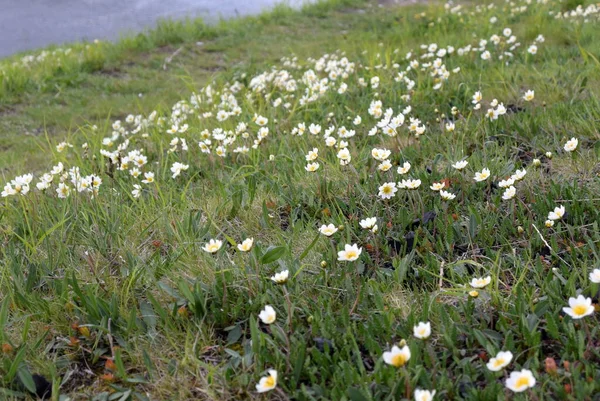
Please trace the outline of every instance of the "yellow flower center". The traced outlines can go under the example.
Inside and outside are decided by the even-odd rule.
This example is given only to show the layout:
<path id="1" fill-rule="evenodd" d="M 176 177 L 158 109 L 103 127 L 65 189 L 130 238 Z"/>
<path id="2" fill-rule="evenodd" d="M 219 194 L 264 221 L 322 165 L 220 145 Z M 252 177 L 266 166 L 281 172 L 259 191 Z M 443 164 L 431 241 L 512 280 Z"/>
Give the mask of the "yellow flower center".
<path id="1" fill-rule="evenodd" d="M 266 378 L 265 385 L 267 387 L 274 387 L 276 383 L 274 378 L 273 376 L 269 376 Z"/>
<path id="2" fill-rule="evenodd" d="M 357 253 L 356 252 L 351 250 L 352 251 L 347 251 L 346 254 L 346 258 L 350 259 L 351 258 L 357 257 Z"/>
<path id="3" fill-rule="evenodd" d="M 583 305 L 578 305 L 572 308 L 574 314 L 578 316 L 584 315 L 587 311 L 587 307 Z"/>
<path id="4" fill-rule="evenodd" d="M 391 193 L 392 191 L 391 187 L 384 187 L 383 190 L 384 193 L 387 194 Z"/>
<path id="5" fill-rule="evenodd" d="M 391 364 L 396 367 L 400 367 L 404 365 L 406 363 L 406 359 L 404 355 L 402 354 L 397 354 L 393 356 L 392 355 Z"/>
<path id="6" fill-rule="evenodd" d="M 505 360 L 501 358 L 499 358 L 494 361 L 494 367 L 498 367 L 502 366 L 505 362 Z"/>
<path id="7" fill-rule="evenodd" d="M 516 383 L 516 388 L 518 388 L 525 387 L 529 385 L 529 378 L 523 376 L 518 379 Z"/>

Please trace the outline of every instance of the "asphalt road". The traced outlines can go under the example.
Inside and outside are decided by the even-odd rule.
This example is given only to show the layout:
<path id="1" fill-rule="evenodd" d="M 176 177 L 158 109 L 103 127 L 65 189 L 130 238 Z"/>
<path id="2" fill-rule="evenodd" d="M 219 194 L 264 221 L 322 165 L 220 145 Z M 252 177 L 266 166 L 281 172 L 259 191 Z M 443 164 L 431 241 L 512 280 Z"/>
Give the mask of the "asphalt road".
<path id="1" fill-rule="evenodd" d="M 54 44 L 61 44 L 74 41 L 99 39 L 114 40 L 125 33 L 142 31 L 146 28 L 151 27 L 161 18 L 181 19 L 187 17 L 202 17 L 207 21 L 259 13 L 282 0 L 0 0 L 0 58 L 22 51 L 35 49 Z M 303 4 L 305 0 L 287 0 L 288 5 L 296 6 Z"/>

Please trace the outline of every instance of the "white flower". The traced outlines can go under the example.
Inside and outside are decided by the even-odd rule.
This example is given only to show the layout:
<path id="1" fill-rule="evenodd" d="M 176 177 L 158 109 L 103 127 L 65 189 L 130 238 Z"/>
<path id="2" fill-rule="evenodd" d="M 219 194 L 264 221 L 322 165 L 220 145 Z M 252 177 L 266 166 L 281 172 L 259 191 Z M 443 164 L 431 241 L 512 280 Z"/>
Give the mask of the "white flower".
<path id="1" fill-rule="evenodd" d="M 309 163 L 305 166 L 305 170 L 309 172 L 314 172 L 318 170 L 320 166 L 321 165 L 317 162 L 313 162 L 315 163 Z"/>
<path id="2" fill-rule="evenodd" d="M 357 244 L 349 245 L 351 244 L 346 244 L 344 250 L 338 252 L 338 261 L 354 261 L 358 259 L 362 251 L 362 248 L 358 248 Z"/>
<path id="3" fill-rule="evenodd" d="M 394 196 L 398 189 L 397 190 L 396 183 L 394 182 L 388 182 L 383 184 L 383 185 L 379 187 L 379 196 L 383 199 L 390 199 Z"/>
<path id="4" fill-rule="evenodd" d="M 266 305 L 263 310 L 259 313 L 259 317 L 261 321 L 265 324 L 272 324 L 276 319 L 276 313 L 272 306 L 268 305 Z"/>
<path id="5" fill-rule="evenodd" d="M 491 280 L 491 276 L 486 276 L 488 277 L 478 278 L 473 278 L 470 283 L 471 287 L 476 288 L 483 288 L 490 284 Z"/>
<path id="6" fill-rule="evenodd" d="M 569 298 L 569 307 L 563 307 L 563 311 L 569 315 L 574 319 L 580 319 L 586 316 L 588 316 L 594 313 L 594 308 L 591 298 L 586 298 L 582 295 L 580 295 L 576 298 Z"/>
<path id="7" fill-rule="evenodd" d="M 137 184 L 134 184 L 133 186 L 134 188 L 131 193 L 134 198 L 138 198 L 141 196 L 142 188 L 141 190 L 141 185 Z"/>
<path id="8" fill-rule="evenodd" d="M 268 123 L 268 119 L 262 116 L 256 116 L 255 123 L 260 126 L 264 126 Z"/>
<path id="9" fill-rule="evenodd" d="M 448 200 L 452 200 L 456 198 L 456 195 L 446 191 L 442 190 L 440 192 L 440 197 L 441 195 L 442 199 L 448 201 Z"/>
<path id="10" fill-rule="evenodd" d="M 475 181 L 480 182 L 485 181 L 490 175 L 491 174 L 489 169 L 485 168 L 480 172 L 476 172 L 474 179 Z"/>
<path id="11" fill-rule="evenodd" d="M 313 148 L 312 150 L 308 152 L 308 153 L 305 157 L 306 161 L 313 161 L 317 159 L 318 157 L 318 148 Z"/>
<path id="12" fill-rule="evenodd" d="M 398 185 L 401 188 L 412 190 L 418 189 L 421 184 L 421 180 L 417 179 L 406 179 L 401 181 Z"/>
<path id="13" fill-rule="evenodd" d="M 418 325 L 413 327 L 413 333 L 416 338 L 423 339 L 428 339 L 431 334 L 431 326 L 430 322 L 419 322 Z"/>
<path id="14" fill-rule="evenodd" d="M 560 207 L 555 207 L 554 210 L 555 211 L 549 212 L 548 217 L 549 220 L 559 220 L 563 218 L 565 213 L 565 208 L 562 204 Z"/>
<path id="15" fill-rule="evenodd" d="M 391 350 L 391 351 L 383 353 L 383 359 L 385 363 L 397 367 L 401 367 L 405 365 L 410 359 L 411 355 L 410 349 L 406 345 L 402 348 L 397 347 L 399 346 L 394 345 Z"/>
<path id="16" fill-rule="evenodd" d="M 462 170 L 463 169 L 468 165 L 468 161 L 464 160 L 462 160 L 457 162 L 453 164 L 452 163 L 452 167 L 458 170 Z"/>
<path id="17" fill-rule="evenodd" d="M 341 166 L 342 165 L 346 165 L 349 164 L 351 160 L 351 156 L 349 151 L 348 148 L 344 148 L 338 151 L 337 157 L 340 161 Z"/>
<path id="18" fill-rule="evenodd" d="M 507 188 L 513 185 L 515 181 L 514 178 L 511 177 L 505 180 L 501 180 L 498 184 L 499 187 L 502 188 Z"/>
<path id="19" fill-rule="evenodd" d="M 283 284 L 287 282 L 289 275 L 289 270 L 285 270 L 278 273 L 277 273 L 273 276 L 271 278 L 272 281 L 278 284 Z"/>
<path id="20" fill-rule="evenodd" d="M 526 91 L 523 97 L 524 100 L 529 102 L 529 101 L 533 100 L 535 95 L 533 90 L 529 90 L 527 91 Z"/>
<path id="21" fill-rule="evenodd" d="M 567 152 L 571 152 L 575 151 L 578 145 L 578 139 L 574 137 L 567 141 L 564 146 L 564 150 Z"/>
<path id="22" fill-rule="evenodd" d="M 148 184 L 154 182 L 154 173 L 152 172 L 148 172 L 144 173 L 144 175 L 145 178 L 142 180 L 142 183 Z"/>
<path id="23" fill-rule="evenodd" d="M 237 245 L 238 250 L 242 251 L 243 252 L 249 252 L 253 245 L 253 238 L 246 238 L 242 243 Z"/>
<path id="24" fill-rule="evenodd" d="M 65 184 L 64 183 L 60 183 L 58 186 L 58 188 L 56 190 L 57 193 L 59 198 L 67 198 L 70 194 L 70 188 Z"/>
<path id="25" fill-rule="evenodd" d="M 595 269 L 589 274 L 589 278 L 592 283 L 600 283 L 600 269 Z"/>
<path id="26" fill-rule="evenodd" d="M 265 377 L 262 377 L 256 387 L 257 392 L 261 393 L 269 391 L 275 388 L 277 384 L 277 371 L 273 369 L 269 369 L 268 371 L 269 375 Z"/>
<path id="27" fill-rule="evenodd" d="M 414 393 L 414 397 L 415 401 L 432 401 L 436 393 L 436 390 L 431 390 L 433 391 L 428 390 L 416 389 Z"/>
<path id="28" fill-rule="evenodd" d="M 172 178 L 175 178 L 180 175 L 182 171 L 187 170 L 189 167 L 189 165 L 186 165 L 178 162 L 174 162 L 171 168 L 171 172 L 173 173 Z"/>
<path id="29" fill-rule="evenodd" d="M 500 371 L 505 367 L 509 365 L 513 358 L 513 354 L 509 351 L 501 351 L 494 357 L 490 359 L 486 365 L 489 370 L 494 371 Z"/>
<path id="30" fill-rule="evenodd" d="M 523 371 L 518 371 L 512 372 L 506 382 L 506 387 L 514 392 L 522 392 L 526 390 L 535 386 L 536 380 L 531 371 L 526 369 L 521 370 Z"/>
<path id="31" fill-rule="evenodd" d="M 442 190 L 445 186 L 445 183 L 443 182 L 439 182 L 441 183 L 434 183 L 429 187 L 434 191 L 438 191 Z"/>
<path id="32" fill-rule="evenodd" d="M 216 253 L 222 246 L 222 241 L 213 239 L 212 239 L 207 243 L 206 243 L 202 249 L 207 252 L 210 253 Z"/>
<path id="33" fill-rule="evenodd" d="M 385 172 L 391 169 L 392 165 L 390 161 L 389 160 L 385 160 L 379 164 L 377 168 L 378 168 L 378 170 Z"/>
<path id="34" fill-rule="evenodd" d="M 371 154 L 373 158 L 379 161 L 383 161 L 389 158 L 390 154 L 391 156 L 391 151 L 387 149 L 383 149 L 376 148 L 372 149 Z"/>
<path id="35" fill-rule="evenodd" d="M 509 200 L 515 197 L 516 193 L 516 189 L 514 186 L 510 186 L 510 187 L 506 189 L 502 196 L 502 199 L 505 200 Z"/>
<path id="36" fill-rule="evenodd" d="M 408 173 L 411 167 L 411 164 L 408 162 L 404 162 L 402 166 L 398 167 L 397 171 L 398 173 L 399 174 L 403 175 Z"/>
<path id="37" fill-rule="evenodd" d="M 377 219 L 376 217 L 370 217 L 364 219 L 359 222 L 360 226 L 365 229 L 370 229 L 372 228 L 376 225 Z"/>
<path id="38" fill-rule="evenodd" d="M 555 223 L 554 222 L 553 220 L 547 220 L 545 221 L 545 225 L 548 229 L 549 228 L 553 227 Z"/>
<path id="39" fill-rule="evenodd" d="M 525 169 L 521 170 L 519 170 L 517 169 L 513 175 L 510 177 L 515 181 L 521 181 L 525 176 L 527 172 Z"/>
<path id="40" fill-rule="evenodd" d="M 319 230 L 321 234 L 322 234 L 329 237 L 330 236 L 331 236 L 338 231 L 338 229 L 334 224 L 330 224 L 328 225 L 322 225 Z"/>

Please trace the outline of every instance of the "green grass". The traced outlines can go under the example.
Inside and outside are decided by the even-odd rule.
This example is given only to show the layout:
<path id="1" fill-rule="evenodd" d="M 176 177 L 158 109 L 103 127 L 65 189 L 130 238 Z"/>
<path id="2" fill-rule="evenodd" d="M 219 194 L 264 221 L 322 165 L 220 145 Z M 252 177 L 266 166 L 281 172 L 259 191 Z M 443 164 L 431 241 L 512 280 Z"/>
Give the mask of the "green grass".
<path id="1" fill-rule="evenodd" d="M 21 174 L 33 173 L 28 194 L 0 197 L 0 399 L 31 399 L 43 376 L 49 383 L 52 400 L 172 400 L 205 399 L 386 400 L 413 399 L 417 389 L 437 390 L 435 399 L 595 400 L 600 392 L 599 312 L 576 320 L 563 311 L 572 296 L 583 295 L 598 305 L 598 287 L 589 277 L 600 265 L 600 131 L 600 50 L 598 14 L 557 20 L 548 13 L 577 7 L 576 2 L 525 5 L 517 12 L 504 1 L 491 8 L 465 2 L 460 13 L 440 5 L 400 7 L 340 1 L 321 3 L 296 12 L 281 6 L 269 14 L 207 26 L 198 22 L 164 23 L 155 31 L 113 44 L 74 45 L 72 52 L 89 54 L 56 63 L 51 57 L 29 69 L 7 67 L 15 60 L 4 61 L 0 94 L 2 187 Z M 395 137 L 367 132 L 380 120 L 367 111 L 377 99 L 396 116 L 409 105 L 412 109 Z M 441 58 L 449 79 L 434 78 L 421 44 L 455 49 Z M 319 80 L 328 76 L 327 61 L 339 76 L 311 102 L 304 101 L 310 69 Z M 537 384 L 523 393 L 514 393 L 504 385 L 511 372 L 530 369 Z M 379 186 L 411 177 L 422 182 L 417 190 L 400 189 L 389 201 L 379 197 Z M 340 166 L 337 148 L 326 146 L 324 133 L 332 125 L 337 141 L 347 140 L 352 162 Z M 385 364 L 383 354 L 397 344 L 409 346 L 411 357 L 402 368 Z M 81 177 L 102 178 L 97 191 L 77 191 L 67 170 L 78 167 Z M 458 50 L 498 34 L 500 45 L 487 44 L 492 60 L 481 60 L 480 51 L 460 55 Z M 505 201 L 498 182 L 525 168 L 526 177 L 515 183 L 517 197 Z M 277 388 L 261 396 L 254 387 L 270 368 L 278 370 Z M 500 351 L 512 351 L 513 361 L 499 373 L 488 370 L 485 364 Z M 509 26 L 520 44 L 509 59 L 498 60 L 499 51 L 510 47 L 502 31 Z M 134 149 L 148 158 L 135 179 L 125 158 Z M 383 173 L 371 153 L 374 148 L 390 149 L 391 170 Z M 60 162 L 64 167 L 44 192 L 35 188 L 41 177 Z M 353 243 L 363 250 L 356 261 L 339 261 L 338 252 Z M 507 107 L 507 113 L 492 121 L 485 114 L 494 98 Z M 446 202 L 429 186 L 442 181 L 457 198 Z M 413 326 L 430 321 L 432 331 L 427 341 L 414 337 Z M 307 173 L 305 154 L 317 147 L 319 170 Z M 257 317 L 267 304 L 278 312 L 274 323 L 266 325 Z M 268 135 L 253 149 L 259 130 L 257 115 L 267 117 Z M 426 130 L 419 137 L 409 130 L 409 117 L 419 118 Z M 567 213 L 546 228 L 547 214 L 562 205 Z M 491 283 L 472 294 L 471 279 L 488 276 Z M 224 242 L 213 255 L 202 249 L 211 238 Z M 362 229 L 360 220 L 376 216 L 378 230 Z M 339 230 L 329 238 L 318 232 L 321 225 L 334 224 Z M 57 192 L 62 173 L 71 195 L 59 198 Z M 492 174 L 485 182 L 474 182 L 474 174 L 488 167 Z M 471 98 L 477 90 L 483 92 L 482 109 L 475 110 Z M 540 34 L 545 37 L 534 56 L 526 51 Z M 255 239 L 249 252 L 240 252 L 236 246 L 247 238 Z M 275 284 L 270 277 L 288 269 L 287 283 Z M 176 161 L 189 167 L 173 179 L 171 168 Z M 203 153 L 197 142 L 211 137 L 210 154 Z M 355 137 L 339 138 L 339 127 L 356 130 Z M 470 164 L 460 172 L 450 165 L 466 157 Z M 574 153 L 563 148 L 572 136 L 579 140 Z M 237 111 L 222 122 L 215 118 L 219 110 Z M 404 177 L 395 172 L 407 160 L 412 168 Z M 155 173 L 154 183 L 141 183 L 145 171 Z M 225 157 L 217 156 L 217 146 L 228 140 Z M 535 99 L 526 103 L 523 94 L 535 89 Z M 319 135 L 309 133 L 310 124 L 321 124 Z M 254 88 L 258 76 L 265 77 L 264 85 Z M 300 123 L 307 127 L 304 135 L 296 135 Z M 341 81 L 347 84 L 347 92 L 338 94 Z M 369 83 L 376 75 L 380 81 L 376 89 Z M 73 146 L 58 152 L 61 141 Z M 188 125 L 175 135 L 169 129 Z M 411 83 L 397 78 L 401 71 Z M 248 153 L 233 152 L 246 145 Z M 407 70 L 411 59 L 420 63 Z"/>

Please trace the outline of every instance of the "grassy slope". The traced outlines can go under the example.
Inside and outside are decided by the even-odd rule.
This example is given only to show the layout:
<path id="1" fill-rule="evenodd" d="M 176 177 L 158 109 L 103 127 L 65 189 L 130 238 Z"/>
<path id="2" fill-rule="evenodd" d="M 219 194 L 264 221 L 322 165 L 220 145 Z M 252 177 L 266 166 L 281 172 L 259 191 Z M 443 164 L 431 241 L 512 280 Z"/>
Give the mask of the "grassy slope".
<path id="1" fill-rule="evenodd" d="M 16 350 L 2 357 L 2 385 L 12 391 L 22 391 L 8 373 L 17 351 L 22 349 L 23 365 L 55 381 L 54 393 L 84 400 L 103 391 L 149 393 L 152 399 L 241 399 L 257 397 L 253 386 L 269 366 L 280 370 L 280 388 L 272 398 L 325 399 L 409 399 L 415 387 L 436 389 L 443 399 L 493 399 L 504 394 L 502 375 L 486 371 L 483 361 L 503 348 L 516 355 L 511 370 L 529 367 L 538 379 L 537 399 L 560 399 L 590 396 L 599 392 L 598 317 L 578 323 L 558 315 L 579 288 L 587 295 L 596 295 L 587 274 L 600 264 L 598 194 L 599 65 L 591 56 L 600 54 L 596 22 L 581 26 L 553 20 L 542 5 L 515 17 L 499 10 L 473 15 L 450 15 L 440 7 L 381 8 L 357 7 L 311 9 L 301 15 L 282 9 L 271 15 L 229 23 L 214 29 L 186 30 L 187 41 L 179 43 L 177 26 L 147 42 L 143 39 L 105 48 L 88 73 L 76 66 L 68 78 L 52 73 L 44 78 L 45 86 L 28 85 L 2 94 L 3 129 L 8 149 L 0 154 L 5 181 L 27 171 L 43 172 L 58 161 L 102 175 L 104 182 L 96 201 L 80 195 L 61 200 L 36 193 L 2 202 L 0 230 L 2 251 L 0 342 L 12 344 Z M 163 129 L 152 128 L 148 140 L 133 136 L 131 148 L 144 148 L 159 182 L 136 201 L 129 196 L 134 181 L 124 173 L 110 173 L 98 152 L 113 120 L 158 109 L 168 117 L 171 105 L 214 77 L 216 89 L 242 71 L 252 76 L 285 55 L 296 54 L 301 62 L 339 48 L 365 67 L 348 79 L 348 95 L 328 94 L 316 104 L 287 111 L 272 108 L 258 96 L 254 102 L 237 96 L 244 113 L 234 122 L 190 121 L 188 154 L 166 154 L 169 140 Z M 398 138 L 365 137 L 373 121 L 366 112 L 377 91 L 386 108 L 403 109 L 405 87 L 393 81 L 393 60 L 405 67 L 404 54 L 425 42 L 460 47 L 511 27 L 524 46 L 511 64 L 485 63 L 477 57 L 448 57 L 447 68 L 462 67 L 438 93 L 424 72 L 413 76 L 417 83 L 411 102 L 415 114 L 428 124 L 428 132 L 417 142 L 404 129 Z M 233 130 L 238 120 L 250 123 L 255 112 L 269 117 L 272 138 L 248 157 L 208 158 L 196 148 L 200 130 L 222 126 Z M 357 113 L 367 122 L 350 141 L 354 169 L 341 168 L 320 137 L 292 137 L 285 133 L 300 122 L 349 126 Z M 415 193 L 400 192 L 392 203 L 377 199 L 377 187 L 398 174 L 376 172 L 370 149 L 386 146 L 395 165 L 409 159 L 424 186 Z M 524 166 L 529 173 L 518 186 L 518 202 L 501 202 L 500 192 L 472 182 L 471 175 L 488 166 L 495 182 Z M 487 103 L 494 97 L 518 110 L 491 124 L 471 110 L 471 95 L 481 88 Z M 407 367 L 398 371 L 382 363 L 381 353 L 404 338 L 414 353 Z M 257 244 L 251 254 L 241 254 L 226 244 L 215 258 L 200 249 L 212 237 L 237 241 L 253 236 Z M 364 248 L 360 264 L 335 262 L 335 250 L 355 241 Z M 427 189 L 431 182 L 447 178 L 458 199 L 446 205 Z M 469 298 L 462 284 L 490 273 L 493 282 L 477 299 Z M 566 205 L 568 215 L 552 229 L 543 228 L 546 213 L 559 203 Z M 256 316 L 266 303 L 278 309 L 278 326 L 258 326 Z M 314 146 L 319 148 L 322 173 L 308 175 L 303 155 Z M 412 337 L 412 325 L 427 320 L 432 321 L 433 337 L 427 344 Z M 331 242 L 317 236 L 316 227 L 330 222 L 344 227 Z M 443 121 L 453 105 L 460 110 L 455 134 L 444 133 Z M 376 236 L 361 230 L 357 220 L 377 215 L 381 229 Z M 268 282 L 272 272 L 290 268 L 293 277 L 285 288 Z M 377 74 L 383 81 L 379 90 L 358 87 L 356 79 Z M 524 54 L 524 48 L 540 33 L 547 37 L 535 58 Z M 169 165 L 180 159 L 191 166 L 177 181 L 170 178 Z M 285 246 L 278 261 L 260 263 L 268 246 Z M 469 171 L 458 175 L 447 164 L 469 154 Z M 432 224 L 415 228 L 410 223 L 432 209 L 438 216 Z M 574 135 L 581 143 L 576 156 L 563 153 L 561 146 Z M 76 147 L 58 155 L 53 146 L 67 137 Z M 557 375 L 543 369 L 547 356 L 559 363 Z M 532 104 L 520 100 L 525 88 L 537 91 Z M 417 239 L 411 251 L 403 238 L 412 231 Z M 92 160 L 78 149 L 83 142 L 89 142 Z M 532 224 L 539 228 L 553 250 L 546 248 Z M 164 71 L 164 59 L 183 47 Z M 114 358 L 117 368 L 106 369 L 106 358 Z M 533 156 L 543 159 L 541 168 L 531 166 Z M 501 19 L 495 26 L 486 23 L 493 14 Z M 98 124 L 101 137 L 84 123 Z M 389 69 L 373 69 L 383 62 Z"/>

